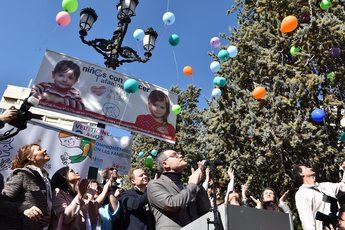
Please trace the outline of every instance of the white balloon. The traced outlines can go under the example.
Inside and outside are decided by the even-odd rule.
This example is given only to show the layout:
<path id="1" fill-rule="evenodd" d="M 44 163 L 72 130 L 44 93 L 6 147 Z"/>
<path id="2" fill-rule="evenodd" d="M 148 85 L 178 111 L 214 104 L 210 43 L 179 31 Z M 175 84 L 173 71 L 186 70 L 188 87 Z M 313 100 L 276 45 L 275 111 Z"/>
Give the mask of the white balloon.
<path id="1" fill-rule="evenodd" d="M 172 25 L 175 21 L 175 15 L 171 12 L 167 12 L 163 15 L 162 19 L 165 25 Z"/>
<path id="2" fill-rule="evenodd" d="M 220 63 L 217 61 L 213 61 L 212 63 L 211 61 L 210 68 L 213 73 L 214 73 L 218 72 L 221 68 Z"/>
<path id="3" fill-rule="evenodd" d="M 343 117 L 340 122 L 340 125 L 343 127 L 345 127 L 345 117 Z"/>
<path id="4" fill-rule="evenodd" d="M 128 148 L 131 143 L 131 137 L 127 136 L 124 136 L 120 138 L 120 144 L 122 148 Z"/>
<path id="5" fill-rule="evenodd" d="M 217 98 L 217 99 L 220 98 L 222 92 L 221 91 L 219 88 L 214 88 L 212 91 L 212 97 Z"/>
<path id="6" fill-rule="evenodd" d="M 142 41 L 145 35 L 144 31 L 141 29 L 136 29 L 133 34 L 133 37 L 138 41 Z"/>
<path id="7" fill-rule="evenodd" d="M 237 56 L 238 52 L 238 48 L 235 46 L 229 46 L 227 49 L 228 52 L 230 57 L 233 58 Z"/>

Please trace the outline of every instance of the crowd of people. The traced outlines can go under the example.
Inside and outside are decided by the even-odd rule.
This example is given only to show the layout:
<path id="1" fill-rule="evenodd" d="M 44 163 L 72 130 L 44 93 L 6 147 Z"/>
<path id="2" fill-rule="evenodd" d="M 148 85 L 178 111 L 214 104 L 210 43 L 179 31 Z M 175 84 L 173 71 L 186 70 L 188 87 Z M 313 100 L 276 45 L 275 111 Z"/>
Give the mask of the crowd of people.
<path id="1" fill-rule="evenodd" d="M 102 171 L 102 181 L 83 179 L 70 167 L 64 167 L 58 170 L 50 177 L 43 166 L 50 160 L 49 153 L 36 142 L 20 147 L 12 163 L 12 170 L 6 180 L 0 180 L 0 223 L 1 229 L 70 229 L 77 230 L 110 229 L 136 229 L 140 230 L 153 229 L 165 230 L 180 229 L 211 210 L 212 206 L 219 204 L 215 200 L 221 195 L 219 191 L 214 192 L 210 187 L 213 181 L 210 177 L 210 169 L 199 163 L 195 170 L 193 166 L 187 183 L 182 182 L 182 174 L 186 169 L 187 163 L 181 154 L 173 150 L 166 150 L 159 153 L 156 158 L 156 162 L 161 174 L 150 181 L 144 168 L 132 168 L 127 175 L 132 188 L 125 191 L 118 183 L 119 176 L 116 168 L 107 168 Z M 310 168 L 304 165 L 295 165 L 292 170 L 293 180 L 301 185 L 295 195 L 295 204 L 304 230 L 345 229 L 345 211 L 338 209 L 337 195 L 345 191 L 345 175 L 339 183 L 333 183 L 329 182 L 317 183 L 315 179 L 315 172 Z M 260 198 L 250 197 L 255 204 L 255 208 L 278 212 L 292 213 L 286 201 L 289 191 L 284 192 L 278 201 L 276 192 L 271 188 L 265 188 Z M 249 206 L 247 197 L 248 185 L 242 185 L 240 194 L 234 190 L 235 178 L 235 171 L 228 169 L 229 182 L 224 199 L 227 205 Z M 1 123 L 7 122 L 15 117 L 15 113 L 10 107 L 0 118 Z M 340 167 L 345 170 L 345 161 Z"/>

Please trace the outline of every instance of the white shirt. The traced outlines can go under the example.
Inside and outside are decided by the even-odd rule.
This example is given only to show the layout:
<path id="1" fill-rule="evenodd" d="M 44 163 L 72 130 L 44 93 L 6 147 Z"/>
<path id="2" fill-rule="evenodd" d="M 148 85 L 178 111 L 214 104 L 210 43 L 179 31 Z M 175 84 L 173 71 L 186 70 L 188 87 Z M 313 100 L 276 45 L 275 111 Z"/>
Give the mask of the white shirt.
<path id="1" fill-rule="evenodd" d="M 296 205 L 300 219 L 302 223 L 303 230 L 322 230 L 322 222 L 315 219 L 317 211 L 329 216 L 331 204 L 327 202 L 323 202 L 323 193 L 327 195 L 335 198 L 340 191 L 345 192 L 345 182 L 344 177 L 340 183 L 323 182 L 325 183 L 317 183 L 314 185 L 307 185 L 303 184 L 296 193 L 295 198 Z M 319 192 L 315 190 L 321 191 Z"/>

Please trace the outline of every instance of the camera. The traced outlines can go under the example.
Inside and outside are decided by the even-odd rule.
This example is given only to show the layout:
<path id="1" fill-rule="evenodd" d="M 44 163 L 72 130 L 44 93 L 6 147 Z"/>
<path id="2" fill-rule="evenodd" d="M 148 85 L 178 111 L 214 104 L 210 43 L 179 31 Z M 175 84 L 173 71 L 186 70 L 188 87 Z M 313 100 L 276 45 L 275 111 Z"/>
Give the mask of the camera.
<path id="1" fill-rule="evenodd" d="M 335 214 L 330 213 L 329 215 L 324 214 L 320 212 L 317 212 L 316 215 L 316 220 L 322 221 L 324 225 L 325 224 L 327 226 L 331 225 L 335 228 L 337 226 L 338 222 L 338 216 Z"/>
<path id="2" fill-rule="evenodd" d="M 32 119 L 35 116 L 30 112 L 29 111 L 30 107 L 34 105 L 38 105 L 39 100 L 36 98 L 31 96 L 25 99 L 22 104 L 18 111 L 16 119 L 13 119 L 13 120 L 9 122 L 9 124 L 19 129 L 20 130 L 26 129 L 27 125 L 27 121 Z"/>

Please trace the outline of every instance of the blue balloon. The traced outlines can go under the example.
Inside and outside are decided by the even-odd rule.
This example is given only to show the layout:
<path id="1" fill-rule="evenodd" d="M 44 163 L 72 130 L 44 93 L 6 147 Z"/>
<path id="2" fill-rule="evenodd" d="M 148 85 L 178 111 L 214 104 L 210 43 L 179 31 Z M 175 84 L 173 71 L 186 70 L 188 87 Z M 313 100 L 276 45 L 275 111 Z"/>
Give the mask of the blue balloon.
<path id="1" fill-rule="evenodd" d="M 169 36 L 169 41 L 170 45 L 175 46 L 179 44 L 180 39 L 178 35 L 177 34 L 173 34 Z"/>
<path id="2" fill-rule="evenodd" d="M 217 57 L 218 55 L 218 58 L 222 61 L 226 61 L 230 58 L 229 54 L 227 50 L 222 49 L 222 50 L 219 51 Z"/>
<path id="3" fill-rule="evenodd" d="M 230 46 L 227 48 L 227 52 L 228 52 L 230 57 L 233 58 L 237 56 L 238 52 L 238 50 L 236 46 Z"/>
<path id="4" fill-rule="evenodd" d="M 155 157 L 156 155 L 157 157 L 158 151 L 154 149 L 152 150 L 151 151 L 151 155 Z"/>
<path id="5" fill-rule="evenodd" d="M 216 99 L 220 98 L 222 92 L 221 91 L 219 88 L 214 88 L 212 91 L 212 97 L 216 98 Z"/>
<path id="6" fill-rule="evenodd" d="M 141 151 L 138 153 L 138 157 L 144 157 L 145 156 L 145 152 L 143 151 Z"/>
<path id="7" fill-rule="evenodd" d="M 311 117 L 313 121 L 319 123 L 323 122 L 324 119 L 326 115 L 325 111 L 323 109 L 319 109 L 317 108 L 313 110 L 311 114 Z"/>
<path id="8" fill-rule="evenodd" d="M 219 62 L 217 61 L 213 61 L 212 63 L 211 61 L 210 68 L 213 73 L 215 73 L 219 71 L 221 67 Z"/>
<path id="9" fill-rule="evenodd" d="M 222 77 L 216 76 L 213 81 L 213 84 L 219 87 L 224 87 L 226 84 L 226 78 Z"/>
<path id="10" fill-rule="evenodd" d="M 124 86 L 124 90 L 128 93 L 133 93 L 137 92 L 138 88 L 138 82 L 134 79 L 129 79 L 125 81 Z"/>
<path id="11" fill-rule="evenodd" d="M 162 19 L 165 25 L 172 25 L 175 21 L 175 15 L 171 12 L 167 12 L 163 15 Z"/>
<path id="12" fill-rule="evenodd" d="M 133 34 L 134 39 L 136 39 L 138 41 L 142 41 L 145 35 L 144 31 L 141 29 L 136 29 Z"/>

